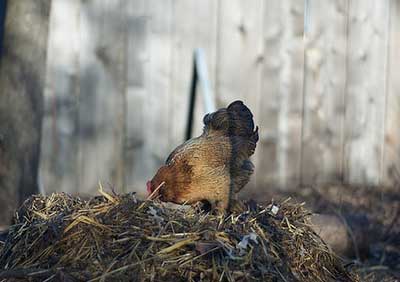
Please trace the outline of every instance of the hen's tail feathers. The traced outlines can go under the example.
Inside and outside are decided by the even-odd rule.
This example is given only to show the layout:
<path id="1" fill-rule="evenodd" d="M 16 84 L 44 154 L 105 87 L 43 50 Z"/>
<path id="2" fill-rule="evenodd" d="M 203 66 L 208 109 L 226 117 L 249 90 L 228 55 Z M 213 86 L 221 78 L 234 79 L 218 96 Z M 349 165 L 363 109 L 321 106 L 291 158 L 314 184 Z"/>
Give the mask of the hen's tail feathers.
<path id="1" fill-rule="evenodd" d="M 218 111 L 206 115 L 203 120 L 205 125 L 204 129 L 204 133 L 208 135 L 220 135 L 229 136 L 230 141 L 232 148 L 232 152 L 230 167 L 230 171 L 233 189 L 232 188 L 231 193 L 237 193 L 249 182 L 250 178 L 254 171 L 254 166 L 249 159 L 250 156 L 254 154 L 257 142 L 259 141 L 258 128 L 254 126 L 253 116 L 249 108 L 244 105 L 242 101 L 235 101 L 226 108 L 219 109 Z"/>
<path id="2" fill-rule="evenodd" d="M 218 111 L 206 115 L 203 120 L 205 126 L 204 130 L 207 134 L 209 132 L 216 131 L 221 132 L 230 136 L 236 136 L 248 139 L 250 142 L 254 143 L 254 147 L 253 151 L 254 153 L 255 145 L 259 139 L 258 132 L 258 127 L 254 128 L 253 116 L 249 108 L 241 101 L 234 101 L 226 108 L 219 109 Z"/>

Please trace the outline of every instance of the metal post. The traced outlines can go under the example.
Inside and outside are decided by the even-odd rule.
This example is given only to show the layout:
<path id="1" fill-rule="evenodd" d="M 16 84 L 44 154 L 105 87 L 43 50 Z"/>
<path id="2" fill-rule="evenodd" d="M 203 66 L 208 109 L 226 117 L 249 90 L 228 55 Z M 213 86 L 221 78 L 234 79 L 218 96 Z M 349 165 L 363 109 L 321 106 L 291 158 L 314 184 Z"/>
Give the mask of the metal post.
<path id="1" fill-rule="evenodd" d="M 195 104 L 196 96 L 197 83 L 198 79 L 196 64 L 196 56 L 194 56 L 193 59 L 193 63 L 192 76 L 190 90 L 189 107 L 187 124 L 185 136 L 185 140 L 186 140 L 190 139 L 192 135 L 193 125 L 194 108 Z"/>
<path id="2" fill-rule="evenodd" d="M 187 125 L 185 135 L 185 140 L 192 138 L 193 125 L 194 111 L 196 98 L 197 86 L 198 82 L 201 84 L 203 100 L 206 113 L 214 112 L 216 108 L 215 103 L 215 99 L 209 82 L 207 69 L 205 56 L 204 52 L 200 47 L 194 51 L 192 76 L 190 90 L 189 107 Z"/>
<path id="3" fill-rule="evenodd" d="M 198 82 L 199 81 L 202 88 L 203 97 L 204 105 L 206 113 L 208 113 L 212 112 L 216 110 L 215 101 L 211 88 L 208 76 L 208 73 L 206 63 L 206 57 L 204 52 L 203 49 L 199 48 L 195 50 L 195 59 L 198 78 Z"/>

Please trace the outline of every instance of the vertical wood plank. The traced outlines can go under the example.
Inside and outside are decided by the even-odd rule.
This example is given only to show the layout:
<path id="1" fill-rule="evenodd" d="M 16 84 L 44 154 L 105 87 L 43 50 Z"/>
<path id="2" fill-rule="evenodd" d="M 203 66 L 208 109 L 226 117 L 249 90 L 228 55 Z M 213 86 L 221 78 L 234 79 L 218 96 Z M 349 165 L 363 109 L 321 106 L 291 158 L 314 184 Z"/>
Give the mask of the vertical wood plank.
<path id="1" fill-rule="evenodd" d="M 256 124 L 259 124 L 259 115 L 263 115 L 258 106 L 259 99 L 263 99 L 260 95 L 261 76 L 263 48 L 263 40 L 262 36 L 263 28 L 263 1 L 229 1 L 221 0 L 219 10 L 217 53 L 217 74 L 216 79 L 217 107 L 225 107 L 235 100 L 243 100 L 253 113 Z M 243 190 L 244 194 L 249 193 L 256 186 L 255 182 L 256 176 L 254 175 L 246 189 Z M 256 166 L 256 175 L 260 167 L 257 165 L 257 155 L 260 153 L 259 146 L 253 158 Z M 260 134 L 263 134 L 264 128 L 260 127 Z"/>
<path id="2" fill-rule="evenodd" d="M 389 49 L 387 60 L 388 67 L 387 68 L 388 72 L 387 85 L 387 95 L 386 110 L 385 125 L 384 148 L 384 155 L 382 171 L 382 183 L 385 185 L 398 185 L 400 178 L 400 129 L 399 125 L 400 117 L 400 69 L 399 65 L 400 59 L 400 5 L 399 1 L 392 0 L 390 3 L 390 10 Z"/>
<path id="3" fill-rule="evenodd" d="M 193 55 L 195 48 L 203 48 L 207 61 L 207 65 L 211 87 L 214 91 L 215 79 L 216 57 L 217 23 L 217 15 L 218 1 L 206 0 L 207 1 L 185 0 L 175 0 L 173 7 L 173 46 L 171 62 L 172 66 L 172 83 L 171 98 L 170 121 L 170 145 L 169 149 L 172 149 L 184 141 L 184 134 L 186 126 L 188 113 L 190 84 L 192 75 Z M 194 120 L 194 128 L 193 135 L 195 136 L 201 133 L 202 127 L 202 119 L 204 115 L 203 99 L 199 94 L 198 96 Z M 200 86 L 197 91 L 202 91 Z"/>
<path id="4" fill-rule="evenodd" d="M 124 88 L 125 84 L 124 65 L 125 57 L 124 46 L 125 42 L 124 21 L 124 11 L 121 0 L 104 0 L 98 1 L 88 0 L 82 2 L 80 22 L 81 26 L 80 51 L 80 89 L 79 114 L 79 133 L 80 143 L 79 162 L 80 182 L 81 192 L 96 193 L 98 181 L 112 184 L 118 192 L 123 185 L 123 163 L 122 156 L 124 124 Z"/>
<path id="5" fill-rule="evenodd" d="M 242 99 L 249 108 L 254 112 L 257 108 L 257 101 L 259 97 L 262 61 L 263 43 L 262 37 L 263 25 L 263 1 L 251 1 L 245 2 L 237 0 L 234 1 L 222 0 L 219 9 L 218 42 L 217 61 L 218 65 L 217 70 L 217 104 L 221 107 L 225 107 L 236 99 Z"/>
<path id="6" fill-rule="evenodd" d="M 342 160 L 344 109 L 344 99 L 346 80 L 347 5 L 347 0 L 336 1 L 316 0 L 310 0 L 307 15 L 308 28 L 305 39 L 306 46 L 304 92 L 304 114 L 303 119 L 301 179 L 304 184 L 328 183 L 342 181 Z"/>
<path id="7" fill-rule="evenodd" d="M 304 26 L 303 22 L 304 12 L 304 3 L 299 1 L 267 1 L 264 10 L 264 51 L 263 58 L 264 64 L 262 74 L 262 86 L 259 104 L 259 121 L 261 136 L 258 148 L 257 189 L 259 194 L 272 188 L 289 189 L 298 184 L 300 180 L 301 135 L 302 121 L 304 51 L 303 38 Z"/>
<path id="8" fill-rule="evenodd" d="M 143 166 L 139 176 L 135 171 L 136 183 L 136 190 L 142 195 L 146 193 L 145 181 L 149 180 L 155 173 L 158 167 L 163 161 L 168 147 L 169 125 L 169 104 L 171 76 L 171 57 L 172 39 L 171 35 L 172 5 L 173 1 L 158 1 L 152 0 L 147 2 L 146 10 L 148 15 L 148 65 L 145 71 L 145 96 L 143 108 L 143 129 L 144 142 L 141 159 L 144 163 L 136 162 L 138 166 Z M 136 105 L 132 110 L 139 110 Z"/>
<path id="9" fill-rule="evenodd" d="M 42 191 L 48 193 L 59 191 L 77 192 L 78 180 L 76 176 L 78 172 L 78 123 L 79 98 L 78 79 L 78 57 L 80 0 L 54 0 L 52 2 L 49 31 L 46 78 L 46 82 L 44 94 L 44 115 L 43 119 L 40 174 L 40 183 Z"/>
<path id="10" fill-rule="evenodd" d="M 149 157 L 146 153 L 145 148 L 145 134 L 147 122 L 145 109 L 146 101 L 146 96 L 149 95 L 147 79 L 148 75 L 149 51 L 149 46 L 148 42 L 150 14 L 146 0 L 126 1 L 126 6 L 127 18 L 126 23 L 127 39 L 126 58 L 127 62 L 126 83 L 126 98 L 125 102 L 126 112 L 126 134 L 124 148 L 125 178 L 126 190 L 133 191 L 137 191 L 140 195 L 144 192 L 145 182 L 149 172 L 146 170 L 151 169 L 148 164 Z"/>
<path id="11" fill-rule="evenodd" d="M 378 184 L 380 180 L 380 173 L 382 165 L 382 148 L 384 121 L 386 66 L 387 45 L 388 35 L 387 26 L 389 1 L 356 0 L 349 2 L 349 15 L 347 75 L 346 111 L 345 118 L 345 143 L 344 151 L 345 181 L 350 183 L 367 184 Z"/>

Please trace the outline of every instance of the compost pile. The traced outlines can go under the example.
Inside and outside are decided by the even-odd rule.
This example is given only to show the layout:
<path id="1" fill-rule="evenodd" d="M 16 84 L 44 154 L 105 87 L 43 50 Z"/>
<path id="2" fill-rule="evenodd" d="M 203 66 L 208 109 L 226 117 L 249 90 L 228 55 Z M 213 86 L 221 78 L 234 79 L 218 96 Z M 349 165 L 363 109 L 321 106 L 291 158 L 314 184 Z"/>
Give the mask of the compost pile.
<path id="1" fill-rule="evenodd" d="M 50 196 L 34 196 L 27 200 L 16 213 L 15 218 L 1 252 L 0 259 L 0 281 L 17 281 L 21 279 L 32 281 L 359 281 L 346 270 L 341 262 L 312 230 L 308 221 L 309 212 L 300 204 L 296 204 L 285 201 L 264 206 L 254 205 L 242 211 L 228 215 L 215 215 L 201 211 L 199 207 L 172 206 L 156 201 L 138 201 L 134 194 L 117 195 L 100 190 L 101 195 L 86 201 L 61 193 L 54 194 Z"/>

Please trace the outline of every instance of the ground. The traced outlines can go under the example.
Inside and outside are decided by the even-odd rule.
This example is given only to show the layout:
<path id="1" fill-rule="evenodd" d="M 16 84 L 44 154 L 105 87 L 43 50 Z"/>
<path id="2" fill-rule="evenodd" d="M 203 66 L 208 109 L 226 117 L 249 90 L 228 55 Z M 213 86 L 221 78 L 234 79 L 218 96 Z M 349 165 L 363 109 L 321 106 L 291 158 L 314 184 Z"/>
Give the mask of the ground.
<path id="1" fill-rule="evenodd" d="M 305 187 L 299 188 L 294 192 L 270 191 L 269 197 L 277 199 L 290 197 L 296 201 L 304 201 L 310 210 L 320 213 L 336 214 L 343 217 L 359 218 L 359 220 L 367 220 L 368 225 L 362 235 L 365 236 L 356 242 L 357 250 L 352 256 L 345 259 L 349 260 L 349 267 L 353 267 L 361 276 L 363 281 L 400 281 L 400 187 L 362 187 L 335 185 L 327 185 L 319 187 Z"/>
<path id="2" fill-rule="evenodd" d="M 345 258 L 347 262 L 347 268 L 358 272 L 362 281 L 370 282 L 375 281 L 384 281 L 389 282 L 400 281 L 400 196 L 400 187 L 361 187 L 334 185 L 316 187 L 305 187 L 299 188 L 294 192 L 271 191 L 265 197 L 267 203 L 274 199 L 278 201 L 291 197 L 294 202 L 305 202 L 308 209 L 318 213 L 327 214 L 335 214 L 347 219 L 351 218 L 358 220 L 363 224 L 367 222 L 363 227 L 366 232 L 362 232 L 361 237 L 354 235 L 354 242 L 356 246 L 353 255 Z"/>

